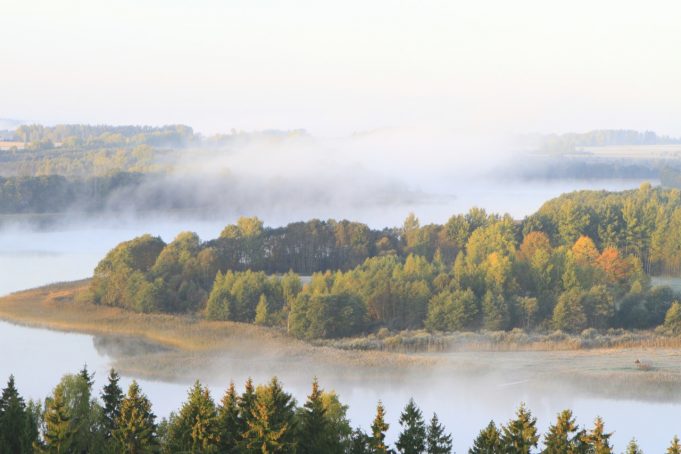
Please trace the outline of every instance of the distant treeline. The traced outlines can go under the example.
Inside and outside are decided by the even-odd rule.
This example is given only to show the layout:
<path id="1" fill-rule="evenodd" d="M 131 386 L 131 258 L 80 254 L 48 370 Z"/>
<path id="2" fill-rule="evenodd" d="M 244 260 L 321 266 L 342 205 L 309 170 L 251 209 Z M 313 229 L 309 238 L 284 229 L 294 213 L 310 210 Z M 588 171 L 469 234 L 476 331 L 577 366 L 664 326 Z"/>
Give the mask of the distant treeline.
<path id="1" fill-rule="evenodd" d="M 574 133 L 545 135 L 540 137 L 540 150 L 555 153 L 571 153 L 576 151 L 581 147 L 604 146 L 649 145 L 681 144 L 681 138 L 675 138 L 667 136 L 658 136 L 655 132 L 651 131 L 640 132 L 633 130 L 596 130 L 584 133 Z"/>
<path id="2" fill-rule="evenodd" d="M 93 454 L 124 453 L 138 454 L 155 453 L 217 453 L 386 454 L 393 452 L 404 454 L 447 454 L 452 452 L 453 440 L 435 413 L 427 422 L 414 400 L 409 400 L 399 417 L 400 431 L 392 449 L 385 436 L 389 428 L 384 405 L 379 401 L 369 431 L 351 427 L 347 414 L 348 406 L 342 404 L 335 392 L 322 390 L 315 380 L 304 404 L 299 406 L 293 396 L 285 391 L 276 377 L 266 384 L 256 386 L 249 378 L 241 394 L 231 383 L 217 404 L 207 388 L 197 381 L 189 390 L 186 400 L 178 411 L 158 421 L 151 403 L 134 380 L 125 394 L 119 385 L 119 375 L 112 369 L 98 399 L 93 390 L 93 376 L 84 368 L 77 375 L 65 375 L 45 402 L 23 401 L 11 376 L 0 398 L 0 452 L 16 454 L 41 453 L 88 453 Z M 492 421 L 480 431 L 468 453 L 479 454 L 499 453 L 524 454 L 536 453 L 539 442 L 543 444 L 542 453 L 587 453 L 612 454 L 613 450 L 610 440 L 612 433 L 606 431 L 603 420 L 597 417 L 592 428 L 579 427 L 570 410 L 560 411 L 555 422 L 542 437 L 537 428 L 537 420 L 522 403 L 513 418 L 499 427 Z M 674 436 L 666 453 L 681 454 L 679 439 Z M 643 454 L 633 438 L 626 448 L 626 454 Z"/>
<path id="3" fill-rule="evenodd" d="M 71 179 L 57 175 L 33 177 L 0 177 L 0 214 L 14 214 L 29 213 L 33 214 L 48 213 L 62 213 L 72 209 L 83 212 L 106 209 L 111 198 L 116 192 L 121 190 L 132 191 L 144 181 L 144 175 L 140 173 L 119 172 L 111 175 Z"/>
<path id="4" fill-rule="evenodd" d="M 96 266 L 91 286 L 93 302 L 147 312 L 201 313 L 211 319 L 250 322 L 283 327 L 300 338 L 331 338 L 357 335 L 385 327 L 398 330 L 424 327 L 434 331 L 506 330 L 514 328 L 576 332 L 589 328 L 603 329 L 614 327 L 641 329 L 664 325 L 664 330 L 676 333 L 675 294 L 669 287 L 650 288 L 649 274 L 662 271 L 679 273 L 681 258 L 681 198 L 677 190 L 654 189 L 644 184 L 640 189 L 618 193 L 583 191 L 565 195 L 546 203 L 538 212 L 520 222 L 475 208 L 465 215 L 454 215 L 445 225 L 423 225 L 411 214 L 401 228 L 373 230 L 360 223 L 315 220 L 266 229 L 258 218 L 241 218 L 236 224 L 227 226 L 218 239 L 202 243 L 196 234 L 185 232 L 168 244 L 150 234 L 119 244 Z M 313 274 L 305 286 L 298 274 Z"/>
<path id="5" fill-rule="evenodd" d="M 171 125 L 159 127 L 143 126 L 120 126 L 73 124 L 63 124 L 50 127 L 35 124 L 31 125 L 23 125 L 16 129 L 14 140 L 26 143 L 29 149 L 48 149 L 54 147 L 56 143 L 65 148 L 90 147 L 101 147 L 131 145 L 145 145 L 171 147 L 179 147 L 186 146 L 194 140 L 195 136 L 192 128 L 184 125 Z"/>

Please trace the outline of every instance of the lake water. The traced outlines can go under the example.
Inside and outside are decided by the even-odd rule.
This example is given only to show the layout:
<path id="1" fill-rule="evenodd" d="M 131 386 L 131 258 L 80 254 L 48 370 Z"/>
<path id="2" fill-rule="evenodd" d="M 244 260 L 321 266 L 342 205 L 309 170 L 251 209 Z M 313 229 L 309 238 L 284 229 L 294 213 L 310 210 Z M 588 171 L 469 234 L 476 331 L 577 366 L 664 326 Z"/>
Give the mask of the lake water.
<path id="1" fill-rule="evenodd" d="M 398 416 L 409 398 L 413 397 L 428 417 L 435 411 L 453 435 L 456 452 L 466 452 L 474 437 L 491 419 L 503 424 L 512 416 L 519 402 L 526 402 L 539 421 L 539 428 L 544 432 L 560 410 L 571 407 L 581 425 L 589 425 L 598 414 L 604 418 L 607 430 L 616 431 L 612 439 L 618 452 L 622 451 L 630 438 L 635 436 L 646 453 L 663 452 L 672 436 L 679 431 L 678 416 L 681 412 L 681 404 L 597 398 L 557 388 L 548 392 L 544 386 L 541 391 L 526 382 L 516 382 L 510 377 L 485 377 L 472 381 L 456 374 L 443 374 L 436 370 L 426 370 L 417 376 L 385 378 L 362 378 L 363 371 L 358 369 L 356 378 L 337 378 L 324 373 L 318 374 L 323 388 L 337 390 L 342 402 L 350 406 L 349 416 L 353 424 L 368 429 L 374 415 L 376 402 L 381 399 L 386 407 L 390 424 L 389 439 L 393 442 L 399 431 Z M 0 322 L 0 343 L 3 347 L 0 363 L 0 377 L 5 378 L 14 373 L 20 392 L 27 398 L 42 399 L 49 393 L 63 374 L 78 371 L 85 362 L 95 374 L 95 389 L 100 390 L 114 357 L 96 346 L 101 343 L 89 335 L 56 332 L 42 329 L 30 328 Z M 179 408 L 191 383 L 169 383 L 139 379 L 143 391 L 152 399 L 156 415 L 164 416 Z M 315 369 L 279 363 L 272 366 L 270 373 L 277 374 L 299 402 L 305 399 Z M 230 381 L 219 383 L 208 378 L 207 383 L 217 401 Z M 247 377 L 248 371 L 241 369 L 226 374 L 240 386 Z M 126 388 L 133 377 L 123 377 L 122 384 Z M 268 379 L 265 375 L 254 377 L 259 383 Z"/>
<path id="2" fill-rule="evenodd" d="M 277 374 L 300 402 L 305 399 L 313 375 L 318 375 L 323 387 L 336 390 L 344 403 L 350 405 L 349 415 L 353 423 L 367 429 L 373 418 L 377 400 L 382 399 L 386 405 L 390 425 L 389 438 L 393 441 L 399 431 L 397 421 L 400 411 L 412 396 L 429 417 L 435 411 L 453 434 L 456 452 L 465 452 L 476 434 L 492 419 L 503 424 L 512 416 L 519 402 L 525 401 L 539 419 L 540 428 L 544 432 L 560 410 L 571 407 L 581 425 L 590 425 L 597 414 L 605 418 L 607 429 L 616 431 L 613 439 L 619 452 L 633 435 L 647 452 L 662 452 L 673 435 L 681 430 L 678 424 L 681 405 L 641 401 L 604 399 L 561 389 L 535 388 L 531 382 L 516 382 L 510 377 L 497 376 L 472 381 L 456 374 L 426 371 L 415 377 L 365 378 L 365 371 L 357 370 L 354 379 L 340 378 L 331 373 L 280 361 L 254 379 L 265 381 L 269 375 Z M 10 226 L 0 230 L 0 295 L 38 285 L 87 277 L 105 253 L 118 243 L 143 233 L 161 235 L 167 242 L 182 230 L 194 230 L 204 239 L 215 238 L 224 225 L 236 219 L 236 214 L 228 219 L 212 220 L 178 219 L 150 220 L 120 219 L 80 220 L 45 231 L 34 230 L 23 225 Z M 444 222 L 451 214 L 464 212 L 473 206 L 481 206 L 492 212 L 508 212 L 518 219 L 533 212 L 547 199 L 573 189 L 604 189 L 617 190 L 637 187 L 640 181 L 576 182 L 513 183 L 493 186 L 468 182 L 466 188 L 449 187 L 442 190 L 443 197 L 427 203 L 390 205 L 358 208 L 347 206 L 307 208 L 284 212 L 275 210 L 242 214 L 257 214 L 270 226 L 308 218 L 345 218 L 365 222 L 373 227 L 400 225 L 411 210 L 425 222 Z M 63 374 L 78 371 L 85 362 L 96 373 L 96 387 L 100 388 L 116 355 L 102 347 L 102 342 L 88 335 L 68 334 L 39 329 L 22 327 L 0 322 L 0 381 L 13 372 L 23 396 L 38 399 L 47 396 Z M 151 398 L 157 415 L 166 416 L 181 405 L 190 383 L 166 383 L 157 381 L 139 380 L 144 391 Z M 235 368 L 232 372 L 228 365 L 225 375 L 241 385 L 249 374 L 248 367 Z M 217 400 L 230 380 L 207 380 Z M 133 377 L 124 377 L 123 383 L 126 387 Z"/>

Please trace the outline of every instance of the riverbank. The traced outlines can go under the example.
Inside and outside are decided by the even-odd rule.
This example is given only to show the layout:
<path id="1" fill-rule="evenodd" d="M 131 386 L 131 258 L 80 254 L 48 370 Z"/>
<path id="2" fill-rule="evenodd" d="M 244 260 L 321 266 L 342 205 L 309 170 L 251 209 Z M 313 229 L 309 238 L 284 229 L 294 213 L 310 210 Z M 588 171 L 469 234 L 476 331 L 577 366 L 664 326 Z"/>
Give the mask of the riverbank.
<path id="1" fill-rule="evenodd" d="M 156 380 L 187 383 L 197 378 L 218 382 L 226 382 L 234 377 L 236 370 L 256 377 L 285 376 L 290 381 L 303 377 L 307 381 L 313 376 L 338 379 L 361 384 L 364 380 L 420 382 L 425 374 L 431 379 L 488 382 L 490 387 L 510 382 L 517 391 L 545 388 L 547 393 L 556 387 L 594 396 L 648 400 L 681 401 L 681 351 L 676 338 L 668 338 L 647 332 L 606 348 L 600 347 L 586 348 L 581 341 L 592 336 L 577 336 L 580 342 L 558 336 L 535 342 L 531 336 L 520 332 L 445 335 L 470 341 L 446 351 L 439 349 L 418 349 L 411 353 L 404 346 L 422 342 L 423 332 L 412 333 L 415 340 L 409 340 L 408 332 L 393 335 L 320 342 L 312 344 L 295 339 L 278 330 L 240 323 L 209 321 L 196 317 L 161 314 L 143 314 L 89 303 L 87 295 L 89 280 L 51 285 L 16 293 L 0 298 L 0 319 L 22 325 L 93 335 L 95 347 L 112 358 L 112 365 L 125 375 Z M 393 336 L 402 336 L 403 345 L 399 350 Z M 373 348 L 364 348 L 364 343 L 374 342 Z"/>
<path id="2" fill-rule="evenodd" d="M 101 338 L 137 338 L 166 348 L 152 351 L 145 349 L 134 353 L 115 356 L 115 366 L 125 373 L 157 379 L 182 381 L 186 376 L 195 378 L 195 371 L 213 368 L 228 353 L 230 361 L 249 363 L 256 374 L 258 365 L 280 361 L 312 362 L 324 366 L 349 368 L 355 367 L 368 368 L 378 374 L 433 365 L 434 359 L 398 354 L 388 354 L 376 351 L 352 352 L 325 346 L 315 346 L 296 339 L 276 330 L 243 323 L 204 320 L 193 316 L 162 314 L 143 314 L 112 307 L 95 305 L 89 302 L 88 293 L 89 279 L 71 282 L 54 284 L 11 294 L 0 299 L 0 319 L 17 324 L 67 332 L 85 333 Z"/>

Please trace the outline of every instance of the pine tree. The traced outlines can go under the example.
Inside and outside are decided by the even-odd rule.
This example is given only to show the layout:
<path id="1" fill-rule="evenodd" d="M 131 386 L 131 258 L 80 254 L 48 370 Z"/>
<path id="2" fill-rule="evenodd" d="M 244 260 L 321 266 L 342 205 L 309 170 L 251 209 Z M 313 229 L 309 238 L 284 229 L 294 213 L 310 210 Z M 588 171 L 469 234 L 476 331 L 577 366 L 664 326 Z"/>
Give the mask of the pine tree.
<path id="1" fill-rule="evenodd" d="M 45 428 L 44 429 L 43 438 L 46 452 L 51 453 L 60 454 L 70 452 L 74 441 L 75 432 L 72 427 L 72 421 L 64 397 L 64 388 L 57 385 L 51 398 L 46 399 L 44 419 Z"/>
<path id="2" fill-rule="evenodd" d="M 321 452 L 330 453 L 338 453 L 342 452 L 338 434 L 333 433 L 332 429 L 323 400 L 323 392 L 319 387 L 316 377 L 312 384 L 312 389 L 310 394 L 299 415 L 300 424 L 298 452 L 305 454 L 308 453 L 312 454 Z"/>
<path id="3" fill-rule="evenodd" d="M 426 443 L 426 429 L 421 410 L 416 405 L 413 399 L 410 399 L 400 417 L 399 422 L 402 427 L 402 431 L 399 436 L 396 445 L 398 452 L 405 454 L 417 454 L 425 451 Z"/>
<path id="4" fill-rule="evenodd" d="M 581 439 L 584 434 L 576 424 L 571 411 L 565 410 L 558 414 L 557 421 L 555 425 L 550 426 L 548 432 L 545 436 L 545 445 L 544 454 L 571 454 L 581 452 L 582 443 Z"/>
<path id="5" fill-rule="evenodd" d="M 32 422 L 26 409 L 26 405 L 23 398 L 19 394 L 15 384 L 14 378 L 11 374 L 6 387 L 2 391 L 0 399 L 0 453 L 15 453 L 19 454 L 32 452 L 32 444 L 35 438 L 34 435 L 36 428 L 31 428 Z"/>
<path id="6" fill-rule="evenodd" d="M 372 439 L 365 433 L 359 429 L 355 429 L 352 433 L 350 440 L 350 445 L 348 451 L 349 454 L 370 454 L 373 452 L 370 444 Z"/>
<path id="7" fill-rule="evenodd" d="M 139 386 L 134 380 L 129 387 L 127 395 L 123 400 L 120 407 L 120 412 L 113 435 L 118 442 L 121 450 L 130 454 L 141 454 L 152 453 L 157 450 L 157 446 L 155 416 L 151 410 L 151 404 L 147 397 L 141 393 Z"/>
<path id="8" fill-rule="evenodd" d="M 595 454 L 612 454 L 612 446 L 610 446 L 609 441 L 612 433 L 605 433 L 603 420 L 599 417 L 597 417 L 594 423 L 593 429 L 583 436 L 582 440 L 588 447 L 588 452 Z"/>
<path id="9" fill-rule="evenodd" d="M 208 390 L 197 380 L 189 390 L 187 400 L 180 409 L 179 413 L 170 419 L 168 428 L 167 441 L 169 448 L 174 452 L 211 453 L 217 451 L 217 410 Z"/>
<path id="10" fill-rule="evenodd" d="M 385 422 L 385 408 L 380 400 L 378 401 L 376 415 L 372 424 L 371 427 L 372 434 L 370 438 L 370 445 L 373 453 L 380 454 L 384 454 L 388 452 L 388 449 L 385 440 L 386 432 L 389 428 L 389 424 Z"/>
<path id="11" fill-rule="evenodd" d="M 250 422 L 253 420 L 256 400 L 256 393 L 254 384 L 252 379 L 250 377 L 246 380 L 244 391 L 238 400 L 239 420 L 239 451 L 247 451 L 247 446 L 246 431 L 248 430 Z"/>
<path id="12" fill-rule="evenodd" d="M 436 414 L 433 414 L 433 416 L 427 430 L 427 448 L 426 452 L 429 454 L 448 454 L 452 452 L 452 439 L 451 434 L 445 434 L 444 427 L 440 424 Z"/>
<path id="13" fill-rule="evenodd" d="M 217 411 L 217 422 L 219 438 L 219 451 L 225 453 L 234 453 L 238 452 L 237 447 L 241 438 L 238 402 L 238 398 L 233 381 L 222 398 L 221 403 Z"/>
<path id="14" fill-rule="evenodd" d="M 536 418 L 532 417 L 531 413 L 522 402 L 516 413 L 516 418 L 511 420 L 507 425 L 502 428 L 501 444 L 504 450 L 516 454 L 529 454 L 532 448 L 537 446 L 539 438 L 536 427 Z"/>
<path id="15" fill-rule="evenodd" d="M 675 435 L 671 442 L 670 446 L 669 447 L 666 452 L 666 454 L 681 454 L 681 444 L 679 440 L 678 436 Z"/>
<path id="16" fill-rule="evenodd" d="M 469 450 L 469 454 L 496 454 L 501 452 L 501 435 L 494 422 L 492 420 L 485 429 L 481 430 L 478 436 L 474 441 L 473 447 Z"/>
<path id="17" fill-rule="evenodd" d="M 290 394 L 284 392 L 278 379 L 274 377 L 267 386 L 259 386 L 255 395 L 255 402 L 251 419 L 247 421 L 248 427 L 244 435 L 245 444 L 249 451 L 254 450 L 265 453 L 282 451 L 287 452 L 295 449 L 295 415 L 294 411 L 295 401 Z"/>
<path id="18" fill-rule="evenodd" d="M 104 435 L 106 439 L 110 439 L 116 427 L 116 422 L 120 413 L 120 406 L 124 396 L 123 392 L 119 385 L 120 376 L 116 373 L 115 369 L 111 369 L 108 376 L 108 383 L 103 388 L 101 395 L 102 400 L 104 404 L 103 411 L 103 424 Z"/>
<path id="19" fill-rule="evenodd" d="M 638 445 L 636 439 L 632 438 L 628 444 L 625 453 L 628 454 L 643 454 L 643 452 Z"/>

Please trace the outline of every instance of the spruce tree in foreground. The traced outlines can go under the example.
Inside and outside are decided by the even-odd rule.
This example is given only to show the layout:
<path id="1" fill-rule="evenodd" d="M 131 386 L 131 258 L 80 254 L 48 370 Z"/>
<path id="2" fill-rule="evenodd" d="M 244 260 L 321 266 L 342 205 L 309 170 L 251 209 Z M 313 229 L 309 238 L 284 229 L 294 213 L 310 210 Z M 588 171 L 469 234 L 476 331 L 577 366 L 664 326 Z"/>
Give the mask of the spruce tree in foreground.
<path id="1" fill-rule="evenodd" d="M 291 395 L 283 391 L 281 384 L 275 376 L 267 386 L 259 386 L 256 391 L 255 403 L 251 419 L 247 421 L 248 427 L 244 435 L 244 440 L 249 452 L 254 450 L 261 453 L 280 452 L 291 452 L 295 450 L 296 444 L 295 433 L 296 429 L 295 422 L 295 401 Z"/>
<path id="2" fill-rule="evenodd" d="M 198 379 L 189 391 L 187 400 L 180 409 L 179 413 L 170 418 L 167 437 L 168 447 L 172 452 L 182 452 L 203 453 L 214 452 L 217 448 L 217 410 L 207 387 L 203 387 Z"/>
<path id="3" fill-rule="evenodd" d="M 681 444 L 679 440 L 678 436 L 675 435 L 671 442 L 670 447 L 666 450 L 666 454 L 681 454 Z"/>
<path id="4" fill-rule="evenodd" d="M 377 405 L 376 415 L 371 426 L 371 431 L 372 431 L 370 439 L 371 452 L 378 454 L 384 454 L 388 452 L 388 448 L 385 442 L 386 431 L 389 429 L 389 424 L 385 422 L 385 409 L 380 399 Z"/>
<path id="5" fill-rule="evenodd" d="M 609 443 L 609 440 L 613 433 L 605 433 L 603 420 L 599 417 L 597 417 L 594 423 L 593 429 L 583 436 L 582 440 L 587 446 L 587 452 L 595 454 L 612 454 L 612 447 Z"/>
<path id="6" fill-rule="evenodd" d="M 319 387 L 317 379 L 315 378 L 312 385 L 312 390 L 299 414 L 300 423 L 298 452 L 305 454 L 309 453 L 311 454 L 323 452 L 326 453 L 341 453 L 342 449 L 339 438 L 339 434 L 332 432 L 330 421 L 327 417 L 327 410 L 324 405 L 323 398 L 323 392 Z"/>
<path id="7" fill-rule="evenodd" d="M 536 447 L 539 440 L 539 436 L 536 427 L 536 419 L 522 402 L 516 413 L 516 418 L 511 420 L 507 425 L 502 428 L 501 444 L 504 450 L 516 454 L 529 454 L 532 448 Z"/>
<path id="8" fill-rule="evenodd" d="M 544 441 L 545 448 L 543 454 L 570 454 L 582 452 L 583 444 L 581 439 L 584 434 L 576 424 L 571 411 L 565 410 L 558 414 L 556 424 L 550 426 L 548 432 L 545 436 Z"/>
<path id="9" fill-rule="evenodd" d="M 53 396 L 46 400 L 44 418 L 44 429 L 43 438 L 45 451 L 51 453 L 65 453 L 70 452 L 73 444 L 75 432 L 72 427 L 72 421 L 64 397 L 64 388 L 61 386 L 57 386 L 54 391 Z"/>
<path id="10" fill-rule="evenodd" d="M 222 399 L 221 404 L 217 411 L 217 425 L 219 444 L 219 451 L 223 453 L 238 453 L 238 444 L 241 438 L 241 433 L 238 431 L 241 424 L 239 417 L 238 396 L 233 382 L 232 382 Z"/>
<path id="11" fill-rule="evenodd" d="M 436 414 L 434 413 L 427 430 L 427 448 L 426 452 L 429 454 L 449 454 L 452 450 L 452 439 L 451 434 L 445 434 L 445 428 L 440 424 Z"/>
<path id="12" fill-rule="evenodd" d="M 496 454 L 500 452 L 501 448 L 501 435 L 494 422 L 495 421 L 491 421 L 485 429 L 481 430 L 478 436 L 474 441 L 474 443 L 471 449 L 469 449 L 469 454 Z"/>
<path id="13" fill-rule="evenodd" d="M 113 435 L 117 441 L 121 451 L 130 454 L 142 454 L 157 452 L 157 444 L 155 416 L 152 412 L 151 404 L 147 397 L 141 392 L 138 384 L 134 379 L 129 388 L 126 396 L 121 403 L 120 412 Z"/>
<path id="14" fill-rule="evenodd" d="M 638 445 L 636 439 L 632 438 L 628 444 L 626 449 L 625 454 L 643 454 L 643 452 Z"/>
<path id="15" fill-rule="evenodd" d="M 33 442 L 37 440 L 37 426 L 34 427 L 34 423 L 23 399 L 19 394 L 15 384 L 14 378 L 11 374 L 6 387 L 2 391 L 0 399 L 0 453 L 13 453 L 20 454 L 33 452 L 32 447 Z"/>
<path id="16" fill-rule="evenodd" d="M 402 430 L 396 443 L 397 451 L 403 454 L 419 454 L 424 452 L 426 447 L 426 429 L 421 410 L 416 405 L 413 399 L 410 399 L 400 417 L 399 422 L 402 427 Z"/>
<path id="17" fill-rule="evenodd" d="M 369 454 L 373 452 L 371 448 L 371 438 L 364 432 L 358 428 L 352 432 L 350 439 L 350 443 L 348 451 L 349 454 Z"/>
<path id="18" fill-rule="evenodd" d="M 113 368 L 111 369 L 108 376 L 108 382 L 103 388 L 101 395 L 102 401 L 104 405 L 102 410 L 103 418 L 102 424 L 105 438 L 107 439 L 111 439 L 113 430 L 116 428 L 116 422 L 120 413 L 120 406 L 124 396 L 123 392 L 119 385 L 120 377 Z"/>

